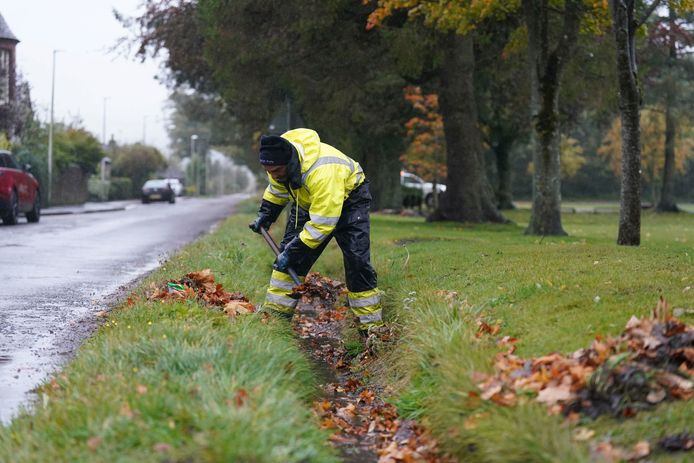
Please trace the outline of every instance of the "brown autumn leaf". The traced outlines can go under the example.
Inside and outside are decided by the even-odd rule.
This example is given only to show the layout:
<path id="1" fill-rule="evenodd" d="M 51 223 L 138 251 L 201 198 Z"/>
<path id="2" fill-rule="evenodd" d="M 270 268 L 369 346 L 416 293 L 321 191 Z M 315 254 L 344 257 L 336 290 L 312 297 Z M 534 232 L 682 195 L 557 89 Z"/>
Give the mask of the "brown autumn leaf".
<path id="1" fill-rule="evenodd" d="M 662 401 L 666 398 L 667 394 L 667 392 L 663 389 L 654 389 L 649 392 L 646 398 L 647 402 L 654 404 L 658 403 Z"/>
<path id="2" fill-rule="evenodd" d="M 330 402 L 326 400 L 318 402 L 314 402 L 314 407 L 318 412 L 320 415 L 324 415 L 325 413 L 329 411 L 333 408 L 333 404 Z"/>
<path id="3" fill-rule="evenodd" d="M 548 405 L 552 405 L 558 402 L 565 402 L 574 398 L 575 394 L 571 392 L 570 388 L 564 385 L 558 386 L 551 386 L 544 389 L 540 391 L 536 399 L 537 402 L 544 403 Z"/>
<path id="4" fill-rule="evenodd" d="M 408 447 L 399 447 L 397 443 L 394 440 L 389 446 L 378 451 L 379 455 L 378 463 L 415 463 L 419 460 L 421 462 L 420 455 Z"/>
<path id="5" fill-rule="evenodd" d="M 351 403 L 347 405 L 336 410 L 336 415 L 346 420 L 352 420 L 355 416 L 357 412 L 356 407 L 354 404 Z"/>
<path id="6" fill-rule="evenodd" d="M 639 441 L 633 446 L 631 451 L 625 455 L 625 459 L 629 461 L 636 461 L 644 459 L 650 455 L 650 444 L 646 441 Z"/>
<path id="7" fill-rule="evenodd" d="M 249 395 L 247 391 L 244 389 L 239 389 L 236 393 L 234 397 L 234 402 L 236 406 L 240 408 L 241 407 L 245 404 L 247 400 Z"/>
<path id="8" fill-rule="evenodd" d="M 480 388 L 481 392 L 480 397 L 484 400 L 490 400 L 493 396 L 497 394 L 501 391 L 503 387 L 503 383 L 499 382 L 492 382 L 485 386 Z"/>
<path id="9" fill-rule="evenodd" d="M 201 286 L 207 283 L 214 283 L 214 277 L 212 274 L 211 269 L 208 268 L 201 271 L 188 273 L 186 276 L 187 277 Z"/>
<path id="10" fill-rule="evenodd" d="M 690 392 L 694 390 L 694 382 L 693 382 L 673 373 L 667 372 L 662 372 L 657 375 L 657 379 L 658 383 L 672 390 L 679 390 L 683 392 Z"/>
<path id="11" fill-rule="evenodd" d="M 592 460 L 607 463 L 616 463 L 623 460 L 624 454 L 623 450 L 615 446 L 609 442 L 601 442 L 596 445 L 592 447 Z"/>
<path id="12" fill-rule="evenodd" d="M 572 440 L 579 442 L 587 441 L 593 438 L 595 434 L 595 431 L 585 427 L 578 427 L 573 430 L 572 435 Z"/>
<path id="13" fill-rule="evenodd" d="M 491 397 L 491 400 L 498 405 L 509 407 L 515 406 L 517 402 L 517 397 L 515 392 L 508 392 L 501 394 L 496 394 Z"/>
<path id="14" fill-rule="evenodd" d="M 97 436 L 92 436 L 94 437 L 90 437 L 87 441 L 87 447 L 92 451 L 96 451 L 101 444 L 102 442 L 102 438 Z"/>
<path id="15" fill-rule="evenodd" d="M 350 378 L 345 382 L 344 387 L 345 391 L 350 392 L 356 391 L 361 385 L 361 381 L 355 378 Z"/>
<path id="16" fill-rule="evenodd" d="M 241 314 L 247 314 L 255 312 L 255 307 L 250 303 L 237 300 L 234 300 L 229 302 L 224 306 L 223 311 L 228 317 L 233 318 Z"/>
<path id="17" fill-rule="evenodd" d="M 500 331 L 500 327 L 501 326 L 497 325 L 492 326 L 482 321 L 478 321 L 478 334 L 482 334 L 495 335 Z"/>
<path id="18" fill-rule="evenodd" d="M 152 449 L 156 452 L 161 453 L 165 453 L 171 450 L 172 448 L 171 444 L 161 442 L 153 445 Z"/>
<path id="19" fill-rule="evenodd" d="M 128 403 L 124 402 L 121 407 L 120 410 L 120 415 L 125 417 L 131 419 L 135 416 L 135 414 Z"/>
<path id="20" fill-rule="evenodd" d="M 375 396 L 374 392 L 369 390 L 363 390 L 359 395 L 359 401 L 364 403 L 366 404 L 370 404 L 374 402 Z"/>

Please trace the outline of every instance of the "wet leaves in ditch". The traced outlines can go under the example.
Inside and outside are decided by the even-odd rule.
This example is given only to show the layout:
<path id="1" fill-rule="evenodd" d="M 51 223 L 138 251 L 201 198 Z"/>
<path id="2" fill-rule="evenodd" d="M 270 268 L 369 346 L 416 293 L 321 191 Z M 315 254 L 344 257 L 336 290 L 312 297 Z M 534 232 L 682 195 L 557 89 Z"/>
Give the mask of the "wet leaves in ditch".
<path id="1" fill-rule="evenodd" d="M 319 418 L 322 427 L 332 431 L 331 442 L 342 451 L 345 461 L 368 461 L 387 463 L 441 462 L 448 461 L 438 453 L 436 441 L 431 438 L 419 424 L 399 416 L 396 408 L 381 398 L 381 386 L 364 380 L 363 373 L 374 354 L 367 348 L 357 358 L 351 358 L 346 349 L 342 337 L 343 328 L 351 317 L 347 307 L 337 304 L 339 297 L 344 291 L 344 286 L 339 282 L 313 273 L 308 275 L 305 284 L 295 288 L 293 297 L 301 299 L 295 319 L 295 329 L 302 339 L 305 348 L 323 370 L 327 370 L 328 381 L 323 385 L 324 398 L 314 403 L 314 411 Z M 371 336 L 392 336 L 389 330 L 383 330 Z M 389 342 L 389 338 L 379 339 L 383 342 Z"/>

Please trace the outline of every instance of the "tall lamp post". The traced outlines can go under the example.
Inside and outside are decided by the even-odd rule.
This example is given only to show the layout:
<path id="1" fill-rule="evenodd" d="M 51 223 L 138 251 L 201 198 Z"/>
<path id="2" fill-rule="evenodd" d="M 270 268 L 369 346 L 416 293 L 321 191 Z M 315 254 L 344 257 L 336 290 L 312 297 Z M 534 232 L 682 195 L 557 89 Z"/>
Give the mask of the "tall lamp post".
<path id="1" fill-rule="evenodd" d="M 111 98 L 109 97 L 103 97 L 103 101 L 102 122 L 102 146 L 106 146 L 107 141 L 106 140 L 107 137 L 106 132 L 106 118 L 107 100 Z"/>
<path id="2" fill-rule="evenodd" d="M 191 163 L 193 167 L 193 180 L 195 184 L 196 188 L 196 192 L 199 196 L 199 182 L 198 178 L 199 166 L 197 166 L 197 162 L 195 154 L 195 142 L 198 138 L 198 134 L 192 134 L 190 137 L 190 143 Z"/>
<path id="3" fill-rule="evenodd" d="M 52 192 L 53 143 L 54 110 L 55 82 L 56 56 L 61 50 L 53 49 L 52 72 L 51 97 L 49 130 L 48 149 L 48 180 L 47 201 L 49 205 L 51 204 Z"/>

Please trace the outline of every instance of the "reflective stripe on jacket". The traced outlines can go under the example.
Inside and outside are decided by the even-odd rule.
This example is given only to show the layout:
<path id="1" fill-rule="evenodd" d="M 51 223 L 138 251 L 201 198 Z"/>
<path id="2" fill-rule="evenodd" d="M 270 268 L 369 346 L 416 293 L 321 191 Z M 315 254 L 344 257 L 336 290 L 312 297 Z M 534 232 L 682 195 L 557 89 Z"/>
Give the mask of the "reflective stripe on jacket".
<path id="1" fill-rule="evenodd" d="M 319 246 L 333 231 L 341 215 L 343 203 L 351 191 L 363 183 L 365 177 L 362 168 L 358 163 L 330 145 L 321 142 L 316 131 L 301 128 L 288 131 L 281 136 L 291 142 L 297 150 L 301 167 L 301 186 L 296 191 L 277 182 L 268 174 L 269 183 L 262 198 L 277 205 L 285 206 L 290 198 L 295 200 L 299 207 L 309 211 L 310 218 L 299 235 L 304 244 L 313 249 Z"/>

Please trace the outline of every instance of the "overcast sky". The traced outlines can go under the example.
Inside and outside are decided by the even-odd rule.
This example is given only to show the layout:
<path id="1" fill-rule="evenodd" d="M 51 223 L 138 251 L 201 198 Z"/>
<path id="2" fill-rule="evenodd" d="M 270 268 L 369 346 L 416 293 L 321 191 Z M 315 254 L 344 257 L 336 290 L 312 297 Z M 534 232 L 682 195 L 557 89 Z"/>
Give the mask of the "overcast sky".
<path id="1" fill-rule="evenodd" d="M 167 89 L 154 78 L 160 72 L 158 63 L 150 61 L 144 62 L 109 51 L 126 32 L 113 16 L 113 7 L 129 16 L 136 15 L 142 0 L 0 0 L 0 12 L 14 34 L 20 41 L 17 47 L 17 69 L 31 85 L 31 95 L 40 118 L 45 121 L 49 116 L 51 89 L 52 53 L 54 49 L 65 50 L 56 55 L 55 120 L 68 123 L 80 119 L 84 127 L 101 139 L 103 135 L 104 98 L 106 98 L 106 133 L 109 140 L 112 134 L 118 143 L 130 143 L 144 140 L 167 152 L 168 140 L 165 129 Z"/>

